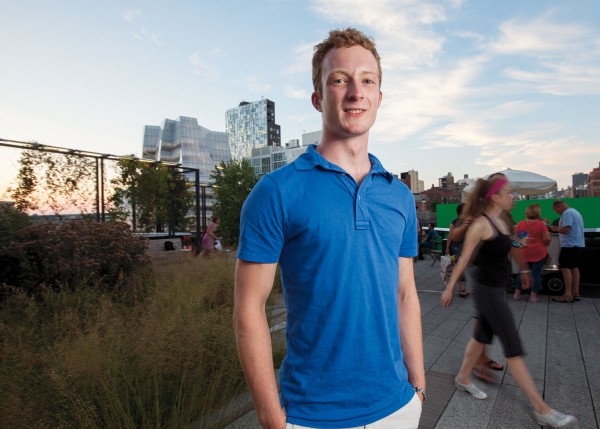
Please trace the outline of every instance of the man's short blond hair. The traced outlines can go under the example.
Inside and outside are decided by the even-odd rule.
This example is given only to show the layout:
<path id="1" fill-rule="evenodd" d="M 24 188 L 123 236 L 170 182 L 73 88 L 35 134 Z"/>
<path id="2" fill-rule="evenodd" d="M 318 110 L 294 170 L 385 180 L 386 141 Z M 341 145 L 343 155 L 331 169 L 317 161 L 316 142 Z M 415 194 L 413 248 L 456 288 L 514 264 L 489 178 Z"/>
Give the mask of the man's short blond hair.
<path id="1" fill-rule="evenodd" d="M 339 29 L 330 31 L 328 38 L 316 45 L 312 60 L 312 78 L 314 90 L 317 94 L 322 95 L 322 63 L 325 56 L 330 50 L 343 47 L 347 48 L 358 45 L 370 51 L 374 56 L 377 62 L 378 72 L 379 87 L 381 87 L 382 75 L 382 71 L 380 61 L 380 57 L 375 46 L 374 40 L 355 28 L 349 27 L 340 31 Z"/>

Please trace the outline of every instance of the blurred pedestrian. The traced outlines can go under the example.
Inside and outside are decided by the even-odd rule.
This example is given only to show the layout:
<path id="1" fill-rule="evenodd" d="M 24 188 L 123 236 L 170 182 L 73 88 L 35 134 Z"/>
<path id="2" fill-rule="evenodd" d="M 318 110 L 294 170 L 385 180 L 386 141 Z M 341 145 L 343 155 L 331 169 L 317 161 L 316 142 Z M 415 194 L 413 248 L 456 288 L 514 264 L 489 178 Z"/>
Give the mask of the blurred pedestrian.
<path id="1" fill-rule="evenodd" d="M 479 328 L 466 347 L 461 368 L 455 379 L 455 388 L 466 392 L 477 399 L 486 399 L 488 395 L 470 381 L 470 377 L 472 370 L 484 347 L 491 342 L 494 334 L 500 338 L 511 374 L 534 408 L 534 418 L 538 424 L 554 427 L 563 427 L 576 421 L 575 417 L 553 410 L 541 397 L 522 357 L 524 353 L 510 310 L 504 299 L 506 285 L 511 275 L 511 265 L 507 255 L 516 253 L 517 249 L 512 246 L 511 226 L 503 218 L 503 212 L 512 210 L 514 195 L 509 183 L 505 176 L 488 180 L 478 179 L 466 209 L 467 215 L 474 217 L 474 222 L 468 230 L 460 259 L 441 298 L 442 305 L 447 308 L 452 302 L 454 286 L 472 258 L 473 262 L 469 269 L 469 277 L 473 279 L 475 303 L 479 314 Z M 521 273 L 524 286 L 529 286 L 532 277 L 518 256 L 522 268 Z"/>
<path id="2" fill-rule="evenodd" d="M 202 250 L 199 256 L 208 256 L 212 254 L 217 251 L 216 246 L 220 237 L 216 235 L 216 232 L 221 220 L 218 216 L 213 216 L 210 223 L 207 227 L 202 240 Z"/>
<path id="3" fill-rule="evenodd" d="M 466 234 L 473 221 L 473 217 L 466 215 L 464 209 L 467 203 L 460 203 L 457 207 L 458 222 L 452 221 L 450 228 L 449 240 L 451 244 L 448 251 L 455 253 L 457 262 L 462 250 Z M 501 371 L 504 369 L 504 365 L 492 359 L 487 353 L 486 347 L 484 346 L 473 369 L 473 373 L 476 378 L 489 383 L 496 383 L 497 379 L 492 374 L 490 370 Z M 469 294 L 466 291 L 466 276 L 464 272 L 458 280 L 460 288 L 459 297 L 465 297 Z M 474 316 L 473 333 L 475 334 L 479 327 L 479 320 L 477 315 Z M 497 173 L 489 177 L 494 178 L 505 177 L 502 173 Z M 464 289 L 465 294 L 461 293 Z"/>
<path id="4" fill-rule="evenodd" d="M 462 248 L 466 231 L 472 222 L 472 218 L 463 217 L 462 214 L 464 208 L 466 204 L 463 203 L 458 204 L 456 209 L 457 217 L 450 222 L 448 239 L 446 246 L 446 253 L 450 255 L 453 259 L 453 263 L 456 263 L 460 255 Z M 464 274 L 459 280 L 460 289 L 459 294 L 460 297 L 466 297 L 470 294 L 466 290 Z"/>

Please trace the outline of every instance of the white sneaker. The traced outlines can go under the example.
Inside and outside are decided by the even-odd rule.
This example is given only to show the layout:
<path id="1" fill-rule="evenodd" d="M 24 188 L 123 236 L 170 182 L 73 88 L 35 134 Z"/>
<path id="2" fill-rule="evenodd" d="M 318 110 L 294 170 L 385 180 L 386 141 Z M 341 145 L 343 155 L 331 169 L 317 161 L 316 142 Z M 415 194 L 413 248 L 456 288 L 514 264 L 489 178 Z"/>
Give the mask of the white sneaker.
<path id="1" fill-rule="evenodd" d="M 475 398 L 478 399 L 482 400 L 487 398 L 487 394 L 480 389 L 475 385 L 473 383 L 466 385 L 459 382 L 457 378 L 455 378 L 455 387 L 459 390 L 464 391 L 468 393 Z"/>
<path id="2" fill-rule="evenodd" d="M 563 427 L 572 423 L 576 422 L 577 420 L 574 416 L 563 413 L 553 409 L 550 409 L 549 413 L 544 414 L 540 414 L 534 410 L 534 415 L 535 419 L 538 424 L 543 426 L 547 425 L 554 428 L 558 428 Z"/>

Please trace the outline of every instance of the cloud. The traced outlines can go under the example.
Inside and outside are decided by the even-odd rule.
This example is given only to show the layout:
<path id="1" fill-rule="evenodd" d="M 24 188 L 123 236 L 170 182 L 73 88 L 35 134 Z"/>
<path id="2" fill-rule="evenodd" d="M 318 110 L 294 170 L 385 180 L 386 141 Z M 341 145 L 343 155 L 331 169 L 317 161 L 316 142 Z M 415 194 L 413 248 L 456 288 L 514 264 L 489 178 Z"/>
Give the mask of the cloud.
<path id="1" fill-rule="evenodd" d="M 137 16 L 141 15 L 141 11 L 138 9 L 128 9 L 122 13 L 122 18 L 127 21 L 130 22 L 134 22 L 134 21 Z"/>
<path id="2" fill-rule="evenodd" d="M 506 78 L 527 84 L 529 88 L 541 93 L 562 96 L 600 94 L 600 67 L 597 62 L 600 57 L 600 30 L 577 23 L 554 22 L 554 15 L 552 11 L 529 21 L 522 19 L 515 19 L 507 21 L 500 26 L 500 36 L 488 46 L 489 54 L 512 57 L 517 65 L 505 68 L 503 73 Z"/>
<path id="3" fill-rule="evenodd" d="M 301 124 L 307 122 L 312 124 L 314 122 L 318 122 L 321 116 L 321 114 L 315 110 L 313 113 L 303 114 L 290 115 L 286 117 L 286 121 L 295 122 Z M 311 132 L 316 130 L 312 129 L 310 130 L 303 130 L 303 132 Z"/>
<path id="4" fill-rule="evenodd" d="M 220 75 L 219 71 L 211 62 L 207 60 L 198 52 L 195 52 L 189 55 L 189 60 L 193 67 L 194 73 L 206 79 L 211 80 L 216 80 Z"/>
<path id="5" fill-rule="evenodd" d="M 438 177 L 431 169 L 448 164 L 489 172 L 509 167 L 533 170 L 566 184 L 570 183 L 570 174 L 581 169 L 578 165 L 589 165 L 590 156 L 600 157 L 600 146 L 577 135 L 578 129 L 566 118 L 556 120 L 556 111 L 547 107 L 555 101 L 548 97 L 581 95 L 592 96 L 600 93 L 600 33 L 598 29 L 578 22 L 567 22 L 558 10 L 542 11 L 532 18 L 517 17 L 498 23 L 496 31 L 492 28 L 480 34 L 469 28 L 460 32 L 452 19 L 462 19 L 462 0 L 433 2 L 410 0 L 375 0 L 371 2 L 335 0 L 314 0 L 311 4 L 313 12 L 320 18 L 343 26 L 355 26 L 375 38 L 382 59 L 383 75 L 383 101 L 371 136 L 391 155 L 400 146 L 406 152 L 395 156 L 410 163 L 434 153 L 431 159 L 438 159 L 441 153 L 469 153 L 469 160 L 445 159 L 434 166 L 414 164 L 410 168 L 421 168 L 424 177 Z M 569 148 L 567 160 L 562 155 Z"/>
<path id="6" fill-rule="evenodd" d="M 211 53 L 213 56 L 218 57 L 225 57 L 229 54 L 229 50 L 224 50 L 220 47 L 218 46 L 214 46 L 211 52 Z"/>
<path id="7" fill-rule="evenodd" d="M 298 88 L 291 85 L 285 85 L 283 88 L 283 94 L 288 97 L 293 99 L 302 100 L 310 100 L 311 96 L 311 92 L 304 88 Z"/>
<path id="8" fill-rule="evenodd" d="M 434 24 L 447 22 L 447 9 L 461 6 L 461 1 L 450 2 L 398 1 L 376 0 L 376 5 L 356 0 L 349 1 L 341 0 L 326 1 L 319 0 L 311 2 L 313 10 L 324 19 L 362 27 L 367 34 L 373 35 L 382 58 L 383 78 L 382 87 L 383 101 L 374 130 L 379 142 L 392 143 L 407 139 L 448 122 L 461 113 L 460 108 L 461 100 L 469 96 L 472 82 L 478 75 L 486 58 L 478 53 L 470 58 L 466 57 L 444 64 L 442 56 L 446 36 L 436 32 Z M 473 39 L 481 44 L 481 39 L 469 32 L 468 38 L 463 34 L 461 38 Z"/>
<path id="9" fill-rule="evenodd" d="M 568 53 L 573 50 L 580 51 L 582 47 L 588 45 L 589 37 L 598 37 L 598 32 L 579 23 L 557 23 L 552 20 L 552 13 L 548 13 L 529 21 L 522 19 L 514 19 L 507 21 L 500 25 L 500 35 L 497 40 L 491 43 L 489 47 L 491 52 L 504 55 L 521 54 L 540 56 L 559 56 L 563 53 Z"/>
<path id="10" fill-rule="evenodd" d="M 269 83 L 261 82 L 262 78 L 257 75 L 249 75 L 241 79 L 234 81 L 244 86 L 251 92 L 255 95 L 266 96 L 264 95 L 268 94 L 272 87 Z"/>
<path id="11" fill-rule="evenodd" d="M 141 27 L 136 31 L 132 33 L 132 36 L 136 39 L 140 41 L 149 41 L 158 46 L 163 46 L 163 44 L 159 37 L 155 34 L 150 32 L 143 27 Z"/>
<path id="12" fill-rule="evenodd" d="M 483 61 L 481 57 L 474 57 L 464 59 L 444 68 L 424 69 L 412 72 L 389 73 L 383 77 L 383 101 L 376 126 L 379 138 L 384 142 L 390 143 L 409 138 L 423 132 L 427 132 L 454 120 L 471 114 L 470 109 L 466 101 L 472 94 L 473 90 L 470 85 L 480 72 Z"/>
<path id="13" fill-rule="evenodd" d="M 509 78 L 527 83 L 537 91 L 543 93 L 561 96 L 600 94 L 600 67 L 578 65 L 574 64 L 554 63 L 540 63 L 541 70 L 525 70 L 521 68 L 512 67 L 504 69 L 504 74 Z"/>
<path id="14" fill-rule="evenodd" d="M 409 69 L 424 65 L 432 65 L 441 51 L 444 38 L 433 30 L 433 25 L 447 21 L 446 11 L 443 4 L 433 2 L 409 0 L 402 1 L 388 0 L 377 0 L 370 2 L 366 2 L 359 0 L 316 0 L 312 2 L 312 10 L 324 19 L 335 22 L 370 28 L 368 33 L 376 39 L 378 50 L 386 53 L 381 67 L 391 69 L 404 68 Z"/>
<path id="15" fill-rule="evenodd" d="M 130 34 L 137 40 L 142 41 L 149 41 L 154 44 L 158 46 L 162 46 L 163 44 L 159 37 L 155 34 L 149 31 L 145 27 L 141 26 Z M 122 14 L 122 18 L 130 23 L 134 23 L 137 19 L 137 17 L 142 15 L 141 10 L 132 8 L 125 10 Z"/>
<path id="16" fill-rule="evenodd" d="M 311 69 L 311 64 L 314 45 L 319 42 L 315 42 L 313 43 L 302 43 L 294 49 L 292 63 L 284 71 L 284 75 L 305 74 L 310 73 Z"/>

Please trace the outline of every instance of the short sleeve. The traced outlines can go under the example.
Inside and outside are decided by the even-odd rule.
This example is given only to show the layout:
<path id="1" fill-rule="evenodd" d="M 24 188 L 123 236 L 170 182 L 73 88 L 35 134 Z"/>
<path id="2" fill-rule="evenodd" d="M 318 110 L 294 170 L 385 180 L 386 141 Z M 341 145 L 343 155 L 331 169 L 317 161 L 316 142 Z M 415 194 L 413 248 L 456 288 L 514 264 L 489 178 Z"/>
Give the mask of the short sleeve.
<path id="1" fill-rule="evenodd" d="M 416 212 L 414 197 L 411 193 L 407 193 L 407 197 L 404 197 L 404 202 L 406 222 L 406 226 L 403 233 L 402 240 L 398 257 L 413 257 L 418 255 L 418 220 Z"/>
<path id="2" fill-rule="evenodd" d="M 573 217 L 571 213 L 567 211 L 565 211 L 562 215 L 560 221 L 560 226 L 563 227 L 572 227 L 573 225 Z"/>
<path id="3" fill-rule="evenodd" d="M 264 176 L 255 186 L 244 203 L 241 213 L 240 224 L 240 237 L 237 255 L 239 259 L 251 262 L 264 263 L 274 263 L 278 262 L 284 242 L 284 218 L 280 192 L 275 182 L 268 176 Z"/>

